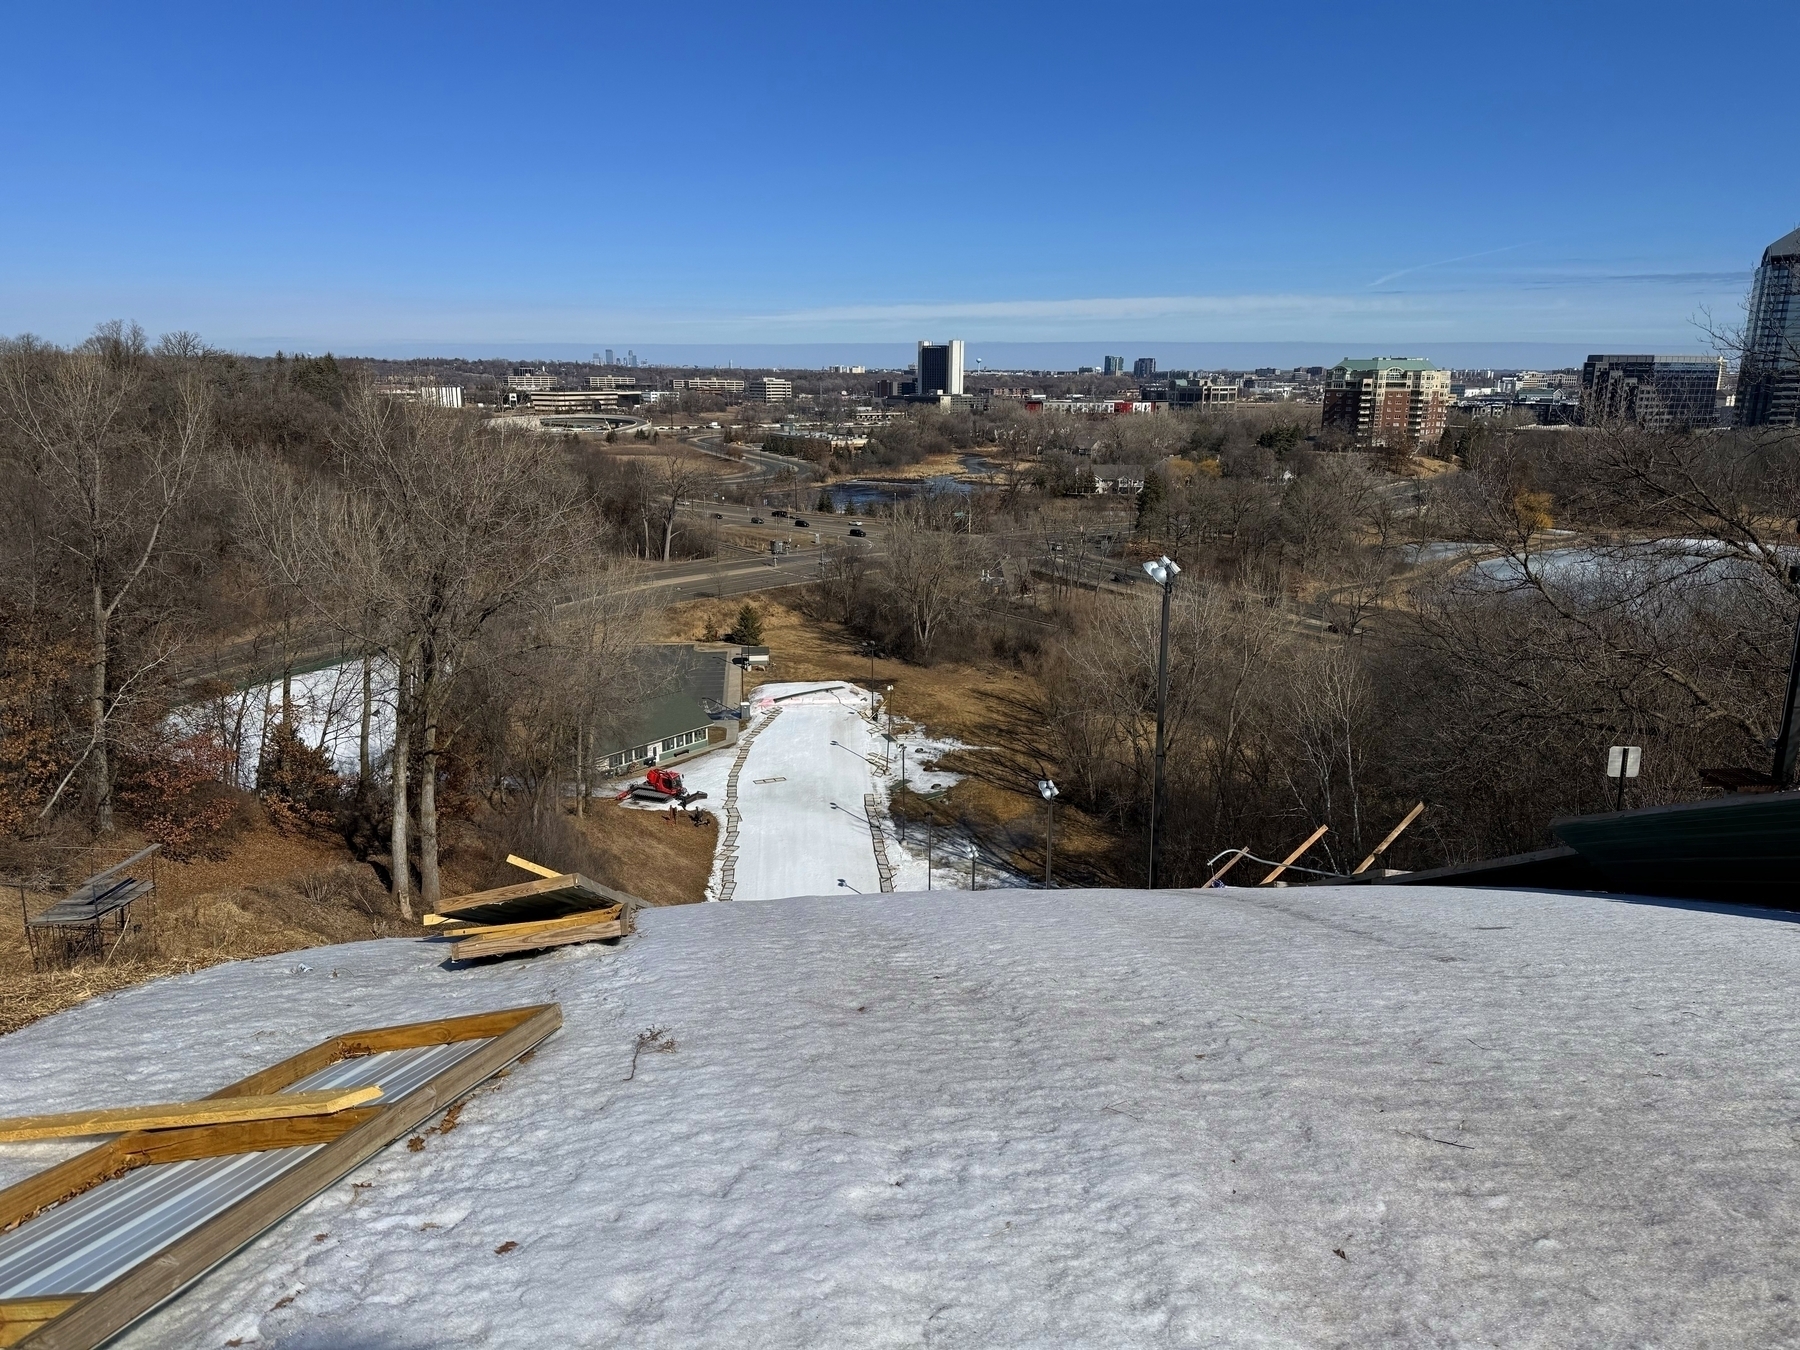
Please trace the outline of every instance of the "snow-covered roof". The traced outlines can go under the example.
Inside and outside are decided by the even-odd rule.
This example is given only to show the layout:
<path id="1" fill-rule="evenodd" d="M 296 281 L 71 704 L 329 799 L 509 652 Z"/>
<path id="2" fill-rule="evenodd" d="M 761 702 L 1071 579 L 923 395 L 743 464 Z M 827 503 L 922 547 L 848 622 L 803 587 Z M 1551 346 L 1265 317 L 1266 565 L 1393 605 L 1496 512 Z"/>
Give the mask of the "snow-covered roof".
<path id="1" fill-rule="evenodd" d="M 121 1346 L 262 1345 L 593 1346 L 1775 1344 L 1793 1339 L 1795 1306 L 1782 1295 L 1799 1217 L 1800 949 L 1790 917 L 1538 893 L 1310 887 L 1177 893 L 1022 891 L 809 899 L 648 910 L 625 948 L 570 948 L 535 959 L 446 972 L 437 944 L 391 939 L 220 966 L 98 1000 L 0 1039 L 9 1111 L 51 1110 L 199 1094 L 344 1028 L 557 999 L 566 1026 L 504 1079 L 468 1099 L 455 1127 L 376 1157 L 123 1337 Z M 0 1147 L 0 1184 L 45 1167 L 71 1147 Z"/>

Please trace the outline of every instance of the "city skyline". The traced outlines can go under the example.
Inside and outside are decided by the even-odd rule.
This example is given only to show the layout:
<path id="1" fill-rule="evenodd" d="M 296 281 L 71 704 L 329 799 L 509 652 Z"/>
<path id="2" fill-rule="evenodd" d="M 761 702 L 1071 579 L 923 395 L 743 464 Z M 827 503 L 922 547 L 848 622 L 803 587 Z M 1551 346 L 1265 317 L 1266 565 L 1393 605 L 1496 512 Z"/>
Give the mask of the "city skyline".
<path id="1" fill-rule="evenodd" d="M 1800 35 L 1792 8 L 1738 3 L 1708 17 L 1722 41 L 1696 44 L 1685 12 L 1657 3 L 1622 12 L 1524 5 L 1501 16 L 1443 14 L 1378 32 L 1316 3 L 1266 15 L 1196 12 L 1102 22 L 1076 6 L 942 10 L 957 42 L 910 44 L 879 16 L 787 5 L 749 15 L 703 4 L 677 33 L 655 15 L 548 6 L 516 43 L 473 8 L 204 13 L 155 3 L 125 14 L 69 7 L 20 14 L 4 136 L 17 204 L 0 221 L 0 329 L 71 341 L 114 316 L 248 350 L 422 351 L 906 343 L 943 331 L 979 344 L 1084 343 L 1099 357 L 1121 345 L 1303 343 L 1318 357 L 1472 343 L 1563 344 L 1590 350 L 1691 350 L 1703 315 L 1735 323 L 1763 247 L 1800 223 L 1800 196 L 1786 142 L 1740 134 L 1766 114 L 1730 34 L 1753 29 L 1771 50 Z M 908 137 L 917 106 L 946 106 L 954 132 L 923 153 Z"/>

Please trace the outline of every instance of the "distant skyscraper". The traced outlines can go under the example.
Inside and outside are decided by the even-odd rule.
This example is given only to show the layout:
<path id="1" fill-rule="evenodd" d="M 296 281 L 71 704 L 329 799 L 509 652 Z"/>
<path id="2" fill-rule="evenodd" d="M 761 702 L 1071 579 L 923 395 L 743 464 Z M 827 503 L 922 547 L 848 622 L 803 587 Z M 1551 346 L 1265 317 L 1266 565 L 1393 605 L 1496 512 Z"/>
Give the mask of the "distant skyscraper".
<path id="1" fill-rule="evenodd" d="M 1133 377 L 1141 380 L 1154 377 L 1157 369 L 1156 359 L 1152 357 L 1140 357 L 1133 362 Z"/>
<path id="2" fill-rule="evenodd" d="M 1765 251 L 1753 282 L 1745 344 L 1736 391 L 1736 422 L 1741 426 L 1800 424 L 1800 228 L 1775 241 Z"/>
<path id="3" fill-rule="evenodd" d="M 1650 431 L 1665 432 L 1716 424 L 1716 405 L 1726 362 L 1721 358 L 1698 355 L 1591 355 L 1583 365 L 1581 381 L 1582 422 L 1591 426 L 1617 422 L 1629 422 Z"/>
<path id="4" fill-rule="evenodd" d="M 1108 376 L 1121 375 L 1125 368 L 1125 357 L 1108 355 L 1103 358 L 1103 373 Z"/>
<path id="5" fill-rule="evenodd" d="M 963 395 L 964 344 L 962 340 L 952 340 L 945 344 L 933 344 L 922 341 L 917 345 L 917 394 L 922 395 Z"/>
<path id="6" fill-rule="evenodd" d="M 610 366 L 614 364 L 614 353 L 612 349 L 606 349 L 604 353 L 605 360 L 604 364 Z"/>

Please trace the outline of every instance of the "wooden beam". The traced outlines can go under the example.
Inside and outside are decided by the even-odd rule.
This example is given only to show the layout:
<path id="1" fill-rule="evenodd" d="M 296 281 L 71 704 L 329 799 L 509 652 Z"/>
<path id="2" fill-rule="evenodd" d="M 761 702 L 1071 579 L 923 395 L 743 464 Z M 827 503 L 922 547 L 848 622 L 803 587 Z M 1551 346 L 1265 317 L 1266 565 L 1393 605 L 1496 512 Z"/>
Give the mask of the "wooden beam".
<path id="1" fill-rule="evenodd" d="M 78 1295 L 52 1297 L 0 1299 L 0 1347 L 10 1347 L 16 1345 L 27 1336 L 72 1307 L 79 1299 Z"/>
<path id="2" fill-rule="evenodd" d="M 392 1103 L 377 1107 L 372 1117 L 208 1221 L 89 1295 L 35 1332 L 27 1350 L 91 1350 L 216 1266 L 383 1148 L 456 1101 L 493 1074 L 547 1038 L 561 1025 L 560 1007 L 554 1004 L 512 1011 L 527 1015 L 502 1035 Z"/>
<path id="3" fill-rule="evenodd" d="M 330 1114 L 374 1100 L 382 1094 L 378 1086 L 248 1096 L 214 1100 L 0 1118 L 0 1143 L 95 1135 Z"/>
<path id="4" fill-rule="evenodd" d="M 556 917 L 593 909 L 604 903 L 619 903 L 631 908 L 643 905 L 642 899 L 602 885 L 582 875 L 570 873 L 444 899 L 436 907 L 437 914 L 477 918 L 496 923 Z"/>
<path id="5" fill-rule="evenodd" d="M 578 874 L 557 874 L 544 878 L 443 899 L 439 902 L 436 912 L 440 914 L 450 914 L 466 909 L 530 899 L 563 891 L 582 891 L 580 883 L 586 880 Z"/>
<path id="6" fill-rule="evenodd" d="M 1220 880 L 1240 861 L 1248 854 L 1248 848 L 1240 848 L 1235 850 L 1231 857 L 1208 878 L 1205 885 L 1209 887 Z"/>
<path id="7" fill-rule="evenodd" d="M 625 931 L 622 921 L 616 917 L 610 920 L 545 932 L 537 925 L 520 925 L 541 930 L 507 937 L 475 937 L 456 943 L 452 950 L 452 959 L 460 961 L 569 944 L 623 937 Z"/>
<path id="8" fill-rule="evenodd" d="M 1258 885 L 1269 885 L 1306 853 L 1329 829 L 1329 825 L 1321 825 L 1297 848 L 1258 883 Z"/>
<path id="9" fill-rule="evenodd" d="M 556 1005 L 546 1004 L 494 1012 L 427 1021 L 399 1026 L 368 1029 L 346 1034 L 335 1039 L 341 1058 L 406 1048 L 501 1036 L 525 1021 Z"/>
<path id="10" fill-rule="evenodd" d="M 136 1164 L 128 1158 L 115 1139 L 83 1152 L 0 1191 L 0 1234 L 9 1231 L 45 1208 L 81 1193 L 102 1181 L 121 1174 Z"/>
<path id="11" fill-rule="evenodd" d="M 448 916 L 434 913 L 428 913 L 421 916 L 421 923 L 429 927 L 450 924 L 460 924 L 467 921 Z"/>
<path id="12" fill-rule="evenodd" d="M 1352 875 L 1361 874 L 1370 867 L 1381 854 L 1385 852 L 1422 812 L 1425 808 L 1425 803 L 1421 800 L 1354 870 Z"/>
<path id="13" fill-rule="evenodd" d="M 371 1118 L 381 1107 L 374 1105 L 352 1108 L 327 1115 L 199 1126 L 122 1135 L 119 1141 L 128 1165 L 156 1164 L 330 1142 Z"/>
<path id="14" fill-rule="evenodd" d="M 582 927 L 590 924 L 612 921 L 620 916 L 623 907 L 615 905 L 609 908 L 599 909 L 553 919 L 503 924 L 478 925 L 472 924 L 448 931 L 443 935 L 450 938 L 524 936 L 539 932 L 553 932 Z"/>
<path id="15" fill-rule="evenodd" d="M 542 877 L 550 878 L 562 875 L 554 870 L 546 867 L 513 854 L 509 854 L 506 859 L 506 863 Z"/>

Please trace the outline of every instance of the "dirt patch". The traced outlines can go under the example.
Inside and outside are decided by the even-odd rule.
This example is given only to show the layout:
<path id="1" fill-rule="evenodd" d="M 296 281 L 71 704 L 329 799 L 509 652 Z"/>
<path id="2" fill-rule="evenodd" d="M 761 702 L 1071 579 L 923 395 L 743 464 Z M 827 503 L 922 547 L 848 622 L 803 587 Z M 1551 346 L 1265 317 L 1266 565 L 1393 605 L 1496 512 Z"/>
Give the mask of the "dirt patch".
<path id="1" fill-rule="evenodd" d="M 672 824 L 665 813 L 627 809 L 605 800 L 591 804 L 589 816 L 579 824 L 592 851 L 600 856 L 603 865 L 594 879 L 659 906 L 702 902 L 718 835 L 717 817 L 703 810 L 699 827 L 694 825 L 687 814 L 680 814 Z"/>

